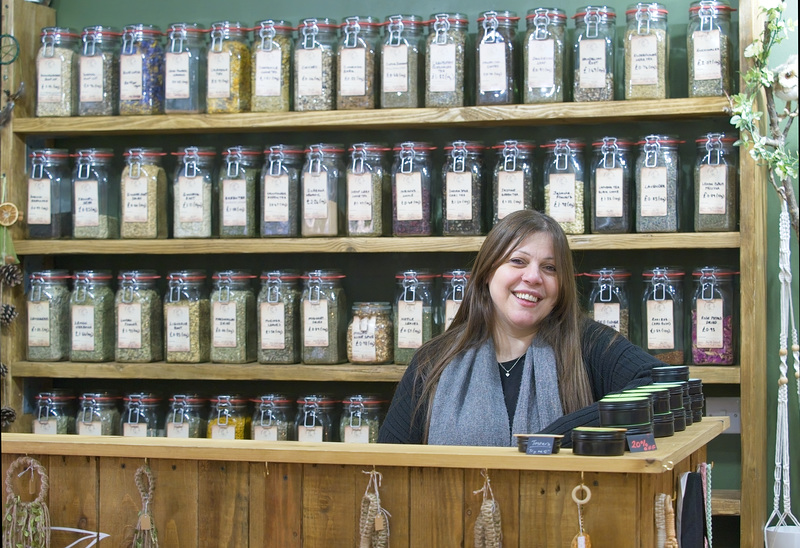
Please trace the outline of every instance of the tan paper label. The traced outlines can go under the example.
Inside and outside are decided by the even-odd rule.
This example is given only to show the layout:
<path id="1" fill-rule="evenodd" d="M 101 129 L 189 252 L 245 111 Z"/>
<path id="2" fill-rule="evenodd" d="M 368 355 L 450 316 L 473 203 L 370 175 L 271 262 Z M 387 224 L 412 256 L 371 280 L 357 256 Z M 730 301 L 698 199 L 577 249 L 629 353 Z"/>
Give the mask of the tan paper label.
<path id="1" fill-rule="evenodd" d="M 236 303 L 230 303 L 214 302 L 212 308 L 212 345 L 216 348 L 235 348 L 237 345 L 237 339 L 236 335 L 237 329 Z"/>
<path id="2" fill-rule="evenodd" d="M 310 347 L 327 347 L 329 343 L 328 304 L 327 299 L 322 299 L 317 302 L 303 301 L 304 335 L 303 345 Z"/>
<path id="3" fill-rule="evenodd" d="M 282 77 L 282 51 L 276 47 L 271 50 L 260 50 L 256 51 L 254 72 L 255 78 L 254 87 L 256 97 L 279 97 L 281 93 Z"/>
<path id="4" fill-rule="evenodd" d="M 285 349 L 285 306 L 283 302 L 272 303 L 260 302 L 261 334 L 261 348 L 267 350 L 277 349 Z"/>
<path id="5" fill-rule="evenodd" d="M 126 177 L 123 181 L 122 212 L 123 222 L 128 223 L 144 223 L 148 221 L 149 212 L 148 203 L 148 181 L 145 177 L 133 178 Z"/>
<path id="6" fill-rule="evenodd" d="M 640 209 L 642 217 L 663 216 L 667 215 L 667 167 L 641 168 L 641 186 Z"/>
<path id="7" fill-rule="evenodd" d="M 76 227 L 95 227 L 99 226 L 99 211 L 98 180 L 75 180 L 73 185 L 74 191 L 74 204 L 75 210 L 74 223 Z"/>
<path id="8" fill-rule="evenodd" d="M 384 46 L 382 53 L 382 85 L 384 93 L 403 93 L 408 92 L 408 46 L 404 44 L 394 46 Z"/>
<path id="9" fill-rule="evenodd" d="M 493 42 L 479 44 L 479 85 L 481 93 L 495 92 L 504 93 L 507 91 L 506 56 L 506 45 L 502 42 Z"/>
<path id="10" fill-rule="evenodd" d="M 419 348 L 423 342 L 423 303 L 419 301 L 407 302 L 401 299 L 398 303 L 397 331 L 398 335 L 397 348 Z"/>
<path id="11" fill-rule="evenodd" d="M 596 88 L 606 88 L 606 45 L 605 40 L 599 39 L 582 39 L 579 44 L 579 86 L 581 89 Z"/>
<path id="12" fill-rule="evenodd" d="M 95 351 L 95 339 L 94 335 L 95 327 L 95 319 L 94 317 L 95 307 L 90 305 L 72 305 L 70 308 L 71 322 L 71 340 L 72 350 L 81 351 Z"/>
<path id="13" fill-rule="evenodd" d="M 369 173 L 358 174 L 352 173 L 347 173 L 348 208 L 347 209 L 348 221 L 367 221 L 372 220 L 372 207 L 373 203 L 372 180 L 372 175 Z"/>
<path id="14" fill-rule="evenodd" d="M 667 350 L 675 348 L 675 333 L 673 305 L 672 301 L 656 301 L 648 300 L 646 308 L 646 320 L 645 327 L 648 331 L 647 336 L 647 348 L 650 350 Z"/>
<path id="15" fill-rule="evenodd" d="M 165 97 L 170 100 L 179 99 L 189 99 L 191 95 L 190 82 L 190 57 L 189 52 L 177 53 L 173 53 L 167 52 L 165 58 Z"/>
<path id="16" fill-rule="evenodd" d="M 718 29 L 707 31 L 694 31 L 692 37 L 694 58 L 694 80 L 717 80 L 722 78 L 721 43 L 721 35 Z"/>
<path id="17" fill-rule="evenodd" d="M 632 37 L 630 46 L 631 50 L 631 68 L 630 81 L 631 85 L 657 85 L 659 81 L 658 46 L 658 38 L 654 35 L 637 36 Z"/>
<path id="18" fill-rule="evenodd" d="M 48 300 L 43 302 L 27 302 L 28 322 L 28 346 L 37 347 L 45 347 L 50 346 L 50 309 Z"/>
<path id="19" fill-rule="evenodd" d="M 564 223 L 574 222 L 576 219 L 576 183 L 574 174 L 550 174 L 548 182 L 549 202 L 549 210 L 547 213 L 557 221 Z"/>
<path id="20" fill-rule="evenodd" d="M 297 95 L 302 97 L 311 96 L 320 96 L 323 92 L 323 78 L 322 51 L 318 48 L 313 49 L 296 49 Z"/>
<path id="21" fill-rule="evenodd" d="M 51 58 L 39 58 L 37 61 L 37 101 L 43 103 L 58 103 L 63 100 L 62 81 L 62 61 L 60 57 L 55 57 Z"/>
<path id="22" fill-rule="evenodd" d="M 267 175 L 264 178 L 264 195 L 263 212 L 264 222 L 288 222 L 289 218 L 289 179 L 288 175 L 275 176 Z"/>
<path id="23" fill-rule="evenodd" d="M 701 214 L 714 214 L 723 215 L 727 213 L 727 166 L 723 165 L 702 165 L 699 170 L 698 212 Z"/>
<path id="24" fill-rule="evenodd" d="M 120 100 L 129 101 L 137 101 L 143 99 L 143 63 L 141 57 L 138 55 L 120 55 Z"/>
<path id="25" fill-rule="evenodd" d="M 455 44 L 431 44 L 429 50 L 429 88 L 431 92 L 454 92 L 456 87 L 456 49 Z"/>
<path id="26" fill-rule="evenodd" d="M 410 173 L 399 173 L 395 174 L 396 201 L 397 221 L 404 221 L 423 220 L 423 200 L 422 191 L 421 174 L 417 172 Z"/>
<path id="27" fill-rule="evenodd" d="M 51 219 L 52 209 L 50 188 L 51 184 L 49 179 L 28 179 L 28 207 L 27 222 L 29 225 L 46 224 L 51 224 Z"/>
<path id="28" fill-rule="evenodd" d="M 208 98 L 221 98 L 226 99 L 231 97 L 231 54 L 227 52 L 208 52 L 207 94 Z"/>
<path id="29" fill-rule="evenodd" d="M 103 94 L 104 88 L 104 69 L 102 57 L 98 56 L 86 57 L 88 56 L 81 56 L 79 62 L 79 99 L 81 103 L 94 102 L 100 102 L 104 100 Z"/>
<path id="30" fill-rule="evenodd" d="M 366 92 L 366 49 L 360 48 L 344 48 L 339 50 L 339 66 L 340 92 L 342 96 L 363 96 Z"/>
<path id="31" fill-rule="evenodd" d="M 528 88 L 549 88 L 555 86 L 555 42 L 552 38 L 545 40 L 531 40 L 528 44 L 528 57 L 527 84 Z"/>
<path id="32" fill-rule="evenodd" d="M 696 344 L 697 348 L 718 349 L 723 348 L 724 342 L 723 336 L 724 329 L 723 303 L 722 299 L 715 299 L 709 300 L 697 299 L 697 313 Z"/>
<path id="33" fill-rule="evenodd" d="M 170 306 L 166 308 L 166 324 L 167 350 L 170 352 L 187 352 L 191 350 L 190 311 L 188 306 Z"/>
<path id="34" fill-rule="evenodd" d="M 231 227 L 244 227 L 247 223 L 247 195 L 246 182 L 241 179 L 224 179 L 222 182 L 222 226 Z"/>
<path id="35" fill-rule="evenodd" d="M 473 199 L 472 192 L 472 174 L 468 172 L 461 173 L 449 172 L 446 175 L 446 216 L 447 220 L 472 220 Z"/>
<path id="36" fill-rule="evenodd" d="M 614 329 L 618 332 L 620 331 L 620 307 L 619 303 L 593 303 L 593 319 L 598 322 Z"/>
<path id="37" fill-rule="evenodd" d="M 595 172 L 595 208 L 597 217 L 601 217 L 618 218 L 623 216 L 623 168 L 598 168 Z"/>

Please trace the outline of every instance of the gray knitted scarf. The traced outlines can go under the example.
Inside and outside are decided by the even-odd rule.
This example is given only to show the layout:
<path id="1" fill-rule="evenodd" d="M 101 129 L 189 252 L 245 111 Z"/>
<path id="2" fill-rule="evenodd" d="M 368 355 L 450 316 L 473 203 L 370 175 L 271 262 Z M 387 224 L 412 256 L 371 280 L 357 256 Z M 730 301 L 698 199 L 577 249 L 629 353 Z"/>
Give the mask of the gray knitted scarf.
<path id="1" fill-rule="evenodd" d="M 493 342 L 489 340 L 478 348 L 465 351 L 446 366 L 439 381 L 433 401 L 428 443 L 438 445 L 513 446 L 516 442 L 512 435 L 518 433 L 536 433 L 563 415 L 559 394 L 555 356 L 551 347 L 537 337 L 526 352 L 518 401 L 511 428 L 502 388 L 501 379 Z"/>

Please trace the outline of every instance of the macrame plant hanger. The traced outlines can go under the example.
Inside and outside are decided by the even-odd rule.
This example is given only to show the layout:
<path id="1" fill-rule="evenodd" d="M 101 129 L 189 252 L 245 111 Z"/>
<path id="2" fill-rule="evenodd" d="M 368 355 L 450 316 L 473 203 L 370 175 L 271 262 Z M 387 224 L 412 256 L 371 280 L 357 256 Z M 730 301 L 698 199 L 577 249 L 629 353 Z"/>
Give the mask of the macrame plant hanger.
<path id="1" fill-rule="evenodd" d="M 476 520 L 474 531 L 475 543 L 476 548 L 502 548 L 502 524 L 499 504 L 495 500 L 487 470 L 483 469 L 480 474 L 484 477 L 484 483 L 481 489 L 474 491 L 474 494 L 482 493 L 483 497 L 480 511 Z"/>
<path id="2" fill-rule="evenodd" d="M 151 506 L 153 498 L 155 485 L 153 476 L 148 464 L 146 463 L 137 469 L 134 480 L 142 499 L 142 508 L 139 513 L 132 544 L 132 548 L 158 548 L 158 538 Z"/>
<path id="3" fill-rule="evenodd" d="M 49 510 L 45 501 L 49 490 L 49 479 L 43 466 L 35 459 L 28 457 L 19 457 L 12 463 L 7 472 L 5 481 L 6 495 L 5 513 L 3 519 L 2 548 L 50 548 L 51 536 L 51 528 Z M 37 494 L 36 475 L 38 474 L 40 483 L 36 498 L 30 502 L 22 502 L 21 496 L 14 491 L 13 483 L 15 473 L 20 478 L 30 472 L 29 489 L 29 495 Z"/>
<path id="4" fill-rule="evenodd" d="M 800 541 L 800 524 L 791 509 L 790 470 L 790 445 L 788 421 L 788 400 L 789 394 L 788 363 L 789 351 L 788 347 L 789 331 L 791 326 L 792 343 L 791 352 L 798 397 L 798 403 L 800 407 L 800 349 L 794 315 L 791 287 L 792 278 L 790 256 L 790 222 L 786 200 L 781 200 L 781 212 L 779 218 L 780 245 L 779 251 L 780 310 L 781 316 L 779 376 L 773 497 L 773 510 L 766 522 L 764 530 L 764 539 L 766 548 L 779 548 L 794 546 Z"/>

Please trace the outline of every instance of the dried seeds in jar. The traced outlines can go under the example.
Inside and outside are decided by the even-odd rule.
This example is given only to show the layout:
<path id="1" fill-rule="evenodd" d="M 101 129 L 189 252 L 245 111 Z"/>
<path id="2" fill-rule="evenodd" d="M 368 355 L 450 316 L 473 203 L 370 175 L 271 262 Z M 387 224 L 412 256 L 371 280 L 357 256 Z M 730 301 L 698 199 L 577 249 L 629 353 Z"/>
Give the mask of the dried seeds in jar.
<path id="1" fill-rule="evenodd" d="M 421 106 L 420 85 L 422 81 L 422 30 L 424 24 L 421 17 L 414 15 L 392 15 L 387 17 L 384 25 L 386 29 L 380 55 L 381 71 L 381 108 L 415 108 Z"/>
<path id="2" fill-rule="evenodd" d="M 662 3 L 651 2 L 631 5 L 626 12 L 627 28 L 624 40 L 625 64 L 625 99 L 665 99 L 668 95 L 669 37 L 667 22 L 668 11 Z"/>
<path id="3" fill-rule="evenodd" d="M 649 135 L 639 142 L 640 153 L 637 159 L 635 173 L 637 204 L 636 211 L 636 232 L 678 232 L 680 225 L 680 162 L 677 147 L 682 142 L 669 135 Z"/>
<path id="4" fill-rule="evenodd" d="M 199 363 L 208 361 L 210 356 L 210 308 L 208 294 L 205 284 L 205 272 L 201 270 L 183 270 L 169 273 L 167 277 L 168 287 L 164 302 L 164 326 L 166 351 L 165 358 L 167 362 Z"/>
<path id="5" fill-rule="evenodd" d="M 439 13 L 431 16 L 425 51 L 425 107 L 456 107 L 465 106 L 465 83 L 468 18 L 461 13 Z"/>
<path id="6" fill-rule="evenodd" d="M 74 272 L 74 288 L 70 297 L 70 314 L 71 340 L 70 361 L 100 362 L 113 360 L 114 354 L 114 293 L 110 287 L 111 275 L 109 271 L 96 271 L 85 270 Z"/>
<path id="7" fill-rule="evenodd" d="M 208 51 L 207 86 L 207 103 L 206 108 L 208 113 L 231 113 L 246 112 L 250 110 L 251 87 L 250 82 L 251 73 L 250 64 L 251 56 L 247 39 L 248 30 L 238 22 L 224 21 L 211 24 L 210 32 L 211 43 Z"/>
<path id="8" fill-rule="evenodd" d="M 162 33 L 158 27 L 152 25 L 134 24 L 123 27 L 122 46 L 120 57 L 120 90 L 119 113 L 123 115 L 147 115 L 163 113 L 164 101 L 164 51 L 161 42 Z"/>
<path id="9" fill-rule="evenodd" d="M 384 164 L 384 156 L 390 149 L 382 145 L 374 143 L 356 143 L 350 149 L 350 160 L 346 172 L 347 198 L 347 236 L 383 236 L 384 219 L 389 210 L 384 206 L 388 201 L 390 175 Z"/>
<path id="10" fill-rule="evenodd" d="M 256 220 L 256 206 L 262 155 L 257 147 L 235 146 L 226 149 L 223 153 L 224 165 L 220 171 L 218 187 L 219 193 L 219 238 L 240 238 L 255 237 L 258 231 Z"/>
<path id="11" fill-rule="evenodd" d="M 429 236 L 433 234 L 433 216 L 431 195 L 432 177 L 432 168 L 429 153 L 436 148 L 425 142 L 414 142 L 410 141 L 398 144 L 393 148 L 395 155 L 391 173 L 392 181 L 392 232 L 394 236 Z"/>
<path id="12" fill-rule="evenodd" d="M 250 280 L 255 277 L 242 270 L 217 271 L 212 277 L 215 286 L 210 297 L 211 314 L 210 323 L 212 336 L 210 356 L 212 363 L 246 363 L 255 360 L 257 352 L 256 305 L 255 296 L 250 286 Z"/>
<path id="13" fill-rule="evenodd" d="M 590 228 L 592 233 L 626 233 L 632 230 L 631 200 L 633 171 L 630 160 L 630 142 L 614 137 L 606 136 L 593 144 L 593 155 L 590 176 L 591 221 Z"/>
<path id="14" fill-rule="evenodd" d="M 214 234 L 216 215 L 216 172 L 215 167 L 216 151 L 211 147 L 191 147 L 181 147 L 174 155 L 178 157 L 178 161 L 172 187 L 173 217 L 173 238 L 211 238 Z"/>
<path id="15" fill-rule="evenodd" d="M 99 390 L 91 392 L 85 392 L 79 398 L 78 410 L 76 416 L 76 430 L 78 435 L 99 436 L 113 436 L 120 435 L 120 423 L 121 415 L 119 409 L 119 397 L 114 392 L 107 390 Z"/>
<path id="16" fill-rule="evenodd" d="M 175 394 L 170 399 L 170 407 L 166 416 L 166 438 L 205 438 L 207 433 L 207 400 L 194 393 L 187 394 Z"/>
<path id="17" fill-rule="evenodd" d="M 295 439 L 296 435 L 294 431 L 294 402 L 283 394 L 269 393 L 250 400 L 254 405 L 251 428 L 251 439 L 261 441 L 286 441 Z"/>
<path id="18" fill-rule="evenodd" d="M 352 317 L 347 330 L 347 358 L 350 363 L 361 364 L 387 364 L 393 361 L 393 336 L 392 305 L 387 302 L 355 302 L 352 307 Z"/>
<path id="19" fill-rule="evenodd" d="M 260 195 L 261 213 L 260 233 L 262 237 L 295 237 L 300 234 L 299 221 L 300 208 L 299 203 L 300 181 L 304 148 L 290 145 L 274 145 L 264 150 L 265 160 L 261 175 Z"/>
<path id="20" fill-rule="evenodd" d="M 442 200 L 443 207 L 442 222 L 442 234 L 446 236 L 473 236 L 483 234 L 483 210 L 482 206 L 483 186 L 483 165 L 482 152 L 484 147 L 479 143 L 472 141 L 455 141 L 445 147 L 446 156 L 442 171 L 442 177 L 444 185 Z"/>
<path id="21" fill-rule="evenodd" d="M 535 8 L 528 10 L 526 18 L 527 30 L 523 40 L 523 85 L 522 102 L 528 104 L 537 103 L 564 102 L 565 50 L 566 26 L 566 14 L 560 8 Z"/>
<path id="22" fill-rule="evenodd" d="M 697 140 L 697 158 L 694 170 L 694 230 L 698 232 L 723 231 L 735 231 L 737 226 L 738 157 L 734 145 L 735 139 L 722 133 L 709 133 Z"/>
<path id="23" fill-rule="evenodd" d="M 261 289 L 257 297 L 258 311 L 258 362 L 263 363 L 279 363 L 284 364 L 300 362 L 300 305 L 301 295 L 299 287 L 300 276 L 296 272 L 289 270 L 277 270 L 261 273 Z"/>
<path id="24" fill-rule="evenodd" d="M 161 298 L 156 288 L 156 282 L 161 277 L 151 270 L 121 271 L 118 276 L 119 285 L 115 298 L 116 340 L 115 360 L 119 362 L 127 362 L 142 363 L 163 360 L 163 307 Z"/>
<path id="25" fill-rule="evenodd" d="M 341 285 L 344 275 L 336 270 L 313 270 L 304 275 L 304 287 L 301 299 L 302 362 L 306 364 L 336 364 L 344 362 L 346 358 L 347 307 L 344 291 Z"/>
<path id="26" fill-rule="evenodd" d="M 732 93 L 732 60 L 736 53 L 731 40 L 731 12 L 735 10 L 724 0 L 696 0 L 691 3 L 689 10 L 689 22 L 686 35 L 687 39 L 688 97 L 722 96 Z"/>
<path id="27" fill-rule="evenodd" d="M 79 34 L 74 30 L 69 28 L 51 27 L 42 28 L 41 37 L 41 46 L 38 51 L 36 61 L 37 96 L 36 101 L 36 116 L 43 117 L 55 117 L 72 116 L 77 113 L 77 97 L 78 42 Z"/>
<path id="28" fill-rule="evenodd" d="M 551 141 L 541 146 L 547 151 L 544 166 L 544 212 L 554 218 L 561 226 L 567 234 L 585 234 L 585 209 L 584 205 L 585 187 L 583 153 L 583 143 L 574 139 L 566 138 Z"/>
<path id="29" fill-rule="evenodd" d="M 72 228 L 71 179 L 68 167 L 69 155 L 67 149 L 37 149 L 30 153 L 30 166 L 27 187 L 27 215 L 25 219 L 27 226 L 27 238 L 32 239 L 63 239 L 69 237 Z"/>
<path id="30" fill-rule="evenodd" d="M 615 31 L 616 14 L 613 8 L 606 6 L 586 6 L 578 9 L 573 18 L 575 22 L 575 36 L 573 50 L 574 79 L 573 84 L 573 98 L 574 102 L 597 101 L 614 101 Z"/>
<path id="31" fill-rule="evenodd" d="M 83 116 L 109 116 L 118 114 L 119 88 L 119 53 L 121 32 L 116 29 L 99 25 L 84 28 L 81 36 L 82 41 L 78 63 L 78 92 L 79 96 L 78 115 Z"/>
<path id="32" fill-rule="evenodd" d="M 126 164 L 121 177 L 121 214 L 120 237 L 126 239 L 148 239 L 167 238 L 168 233 L 167 216 L 167 175 L 161 164 L 162 158 L 165 154 L 158 148 L 131 148 L 124 153 Z"/>
<path id="33" fill-rule="evenodd" d="M 492 187 L 492 201 L 493 221 L 492 226 L 509 214 L 518 210 L 533 209 L 533 167 L 531 158 L 535 145 L 529 141 L 506 140 L 492 147 L 497 154 L 493 172 Z"/>
<path id="34" fill-rule="evenodd" d="M 298 31 L 298 36 L 294 54 L 294 111 L 305 111 L 333 110 L 336 105 L 335 99 L 336 85 L 336 57 L 335 52 L 337 32 L 338 27 L 335 20 L 326 18 L 309 18 L 301 21 Z"/>
<path id="35" fill-rule="evenodd" d="M 70 345 L 69 301 L 70 295 L 67 283 L 71 277 L 67 270 L 46 270 L 31 273 L 30 278 L 30 288 L 27 299 L 27 360 L 32 361 L 56 361 L 65 360 L 69 357 Z"/>
<path id="36" fill-rule="evenodd" d="M 341 37 L 337 50 L 337 64 L 338 68 L 337 89 L 337 110 L 366 109 L 376 108 L 377 94 L 377 81 L 376 77 L 379 30 L 380 24 L 371 17 L 367 16 L 352 16 L 346 18 L 341 27 Z"/>
<path id="37" fill-rule="evenodd" d="M 111 166 L 114 157 L 112 149 L 92 149 L 80 149 L 75 153 L 76 160 L 72 178 L 74 210 L 73 221 L 73 239 L 114 239 L 119 237 L 119 188 L 118 172 L 112 171 Z"/>
<path id="38" fill-rule="evenodd" d="M 614 267 L 596 269 L 585 275 L 589 277 L 591 284 L 591 290 L 589 296 L 588 316 L 596 321 L 612 328 L 629 339 L 630 313 L 629 297 L 627 287 L 627 283 L 631 275 L 627 270 Z"/>
<path id="39" fill-rule="evenodd" d="M 208 422 L 207 437 L 212 439 L 237 440 L 250 438 L 251 417 L 247 410 L 248 400 L 237 394 L 223 394 L 211 399 L 211 410 Z"/>
<path id="40" fill-rule="evenodd" d="M 517 50 L 515 42 L 517 24 L 519 19 L 513 11 L 486 11 L 478 19 L 479 30 L 476 45 L 476 81 L 475 100 L 477 105 L 512 104 L 517 103 Z"/>
<path id="41" fill-rule="evenodd" d="M 38 393 L 36 397 L 36 408 L 33 413 L 32 432 L 39 435 L 58 435 L 75 434 L 75 406 L 76 398 L 72 391 L 67 389 L 54 388 L 48 391 Z"/>
<path id="42" fill-rule="evenodd" d="M 399 365 L 409 364 L 417 349 L 433 337 L 435 330 L 435 311 L 433 291 L 433 286 L 436 276 L 425 270 L 406 270 L 396 274 L 396 297 L 394 303 L 394 362 Z"/>
<path id="43" fill-rule="evenodd" d="M 202 113 L 206 111 L 207 57 L 207 51 L 203 27 L 194 23 L 172 23 L 167 32 L 168 41 L 165 56 L 165 113 Z"/>
<path id="44" fill-rule="evenodd" d="M 684 334 L 683 281 L 684 274 L 680 269 L 669 267 L 657 267 L 643 271 L 645 286 L 642 299 L 642 316 L 643 322 L 641 346 L 649 353 L 667 364 L 680 365 L 685 363 L 683 332 Z"/>
<path id="45" fill-rule="evenodd" d="M 345 171 L 342 157 L 344 150 L 341 144 L 318 143 L 309 146 L 306 152 L 306 160 L 303 166 L 301 184 L 301 235 L 305 237 L 338 236 L 340 229 L 340 221 L 343 217 L 344 204 L 339 204 L 341 195 L 343 198 L 345 183 Z"/>
<path id="46" fill-rule="evenodd" d="M 383 413 L 383 405 L 387 402 L 375 395 L 361 394 L 347 396 L 342 403 L 342 412 L 339 427 L 340 440 L 345 443 L 377 443 L 379 430 Z"/>
<path id="47" fill-rule="evenodd" d="M 254 29 L 254 38 L 251 50 L 251 111 L 256 112 L 288 112 L 290 108 L 291 65 L 293 54 L 293 43 L 292 34 L 294 30 L 289 22 L 281 20 L 264 20 L 257 23 Z"/>

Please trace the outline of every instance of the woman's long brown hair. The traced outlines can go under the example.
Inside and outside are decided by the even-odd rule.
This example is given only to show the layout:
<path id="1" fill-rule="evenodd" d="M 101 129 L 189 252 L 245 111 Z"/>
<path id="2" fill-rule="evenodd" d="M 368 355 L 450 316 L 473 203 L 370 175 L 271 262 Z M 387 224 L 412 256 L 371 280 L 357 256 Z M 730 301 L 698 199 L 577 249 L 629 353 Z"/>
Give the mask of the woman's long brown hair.
<path id="1" fill-rule="evenodd" d="M 552 239 L 559 287 L 557 302 L 553 310 L 540 324 L 537 334 L 552 347 L 556 358 L 560 397 L 564 413 L 569 413 L 590 405 L 593 400 L 588 376 L 582 359 L 580 326 L 582 317 L 578 302 L 572 255 L 566 235 L 558 223 L 549 216 L 530 210 L 521 210 L 506 216 L 490 231 L 476 257 L 461 305 L 448 330 L 424 344 L 415 355 L 418 365 L 414 386 L 423 385 L 414 413 L 426 412 L 424 437 L 427 441 L 433 398 L 442 372 L 449 363 L 465 350 L 478 347 L 491 337 L 495 323 L 495 312 L 488 285 L 492 274 L 525 239 L 534 234 L 542 233 L 549 234 Z"/>

